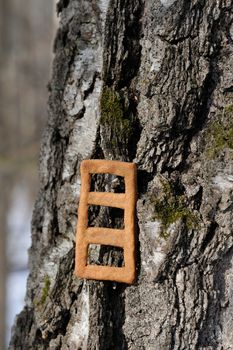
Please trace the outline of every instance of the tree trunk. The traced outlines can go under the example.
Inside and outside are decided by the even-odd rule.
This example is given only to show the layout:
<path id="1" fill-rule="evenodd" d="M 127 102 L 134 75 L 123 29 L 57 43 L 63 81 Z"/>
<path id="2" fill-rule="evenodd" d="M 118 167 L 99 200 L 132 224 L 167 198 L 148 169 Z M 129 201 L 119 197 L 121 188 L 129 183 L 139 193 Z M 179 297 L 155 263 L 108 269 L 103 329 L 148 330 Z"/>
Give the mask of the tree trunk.
<path id="1" fill-rule="evenodd" d="M 18 317 L 14 329 L 10 349 L 123 349 L 142 350 L 233 349 L 233 240 L 232 236 L 233 154 L 233 84 L 232 80 L 233 60 L 232 50 L 233 28 L 232 0 L 164 0 L 158 1 L 122 0 L 60 0 L 57 6 L 60 17 L 60 25 L 55 42 L 55 54 L 52 79 L 50 85 L 49 118 L 42 142 L 40 168 L 41 189 L 35 207 L 32 225 L 32 247 L 30 253 L 30 274 L 25 308 Z M 118 283 L 81 280 L 74 276 L 74 254 L 78 199 L 80 191 L 80 161 L 91 158 L 102 158 L 135 162 L 138 168 L 137 237 L 137 282 L 131 286 Z M 95 211 L 92 218 L 102 220 L 101 212 Z M 103 255 L 101 248 L 96 254 Z"/>

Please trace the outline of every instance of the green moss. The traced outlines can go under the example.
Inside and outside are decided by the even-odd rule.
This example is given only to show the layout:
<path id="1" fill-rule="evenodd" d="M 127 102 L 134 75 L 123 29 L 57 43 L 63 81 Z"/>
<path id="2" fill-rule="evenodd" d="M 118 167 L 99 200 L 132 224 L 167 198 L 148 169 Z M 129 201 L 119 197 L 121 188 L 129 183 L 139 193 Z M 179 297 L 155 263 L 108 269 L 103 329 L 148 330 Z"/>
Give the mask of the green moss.
<path id="1" fill-rule="evenodd" d="M 227 105 L 224 110 L 224 111 L 226 114 L 230 114 L 232 117 L 233 113 L 233 104 L 229 104 L 231 105 Z"/>
<path id="2" fill-rule="evenodd" d="M 50 286 L 51 283 L 48 275 L 46 275 L 44 281 L 44 286 L 42 290 L 41 296 L 39 304 L 42 305 L 44 305 L 45 302 L 49 292 Z"/>
<path id="3" fill-rule="evenodd" d="M 125 141 L 129 139 L 132 134 L 133 128 L 132 129 L 133 123 L 133 118 L 129 114 L 124 108 L 123 102 L 118 93 L 111 88 L 105 87 L 102 92 L 101 101 L 100 103 L 101 113 L 100 123 L 106 127 L 111 130 L 110 137 L 111 143 L 113 147 L 117 145 L 119 141 Z"/>
<path id="4" fill-rule="evenodd" d="M 194 228 L 197 224 L 197 219 L 196 215 L 192 213 L 190 209 L 187 208 L 185 201 L 185 197 L 182 195 L 178 196 L 174 194 L 171 185 L 165 180 L 162 182 L 163 186 L 163 195 L 159 198 L 153 198 L 152 201 L 154 209 L 154 213 L 153 218 L 159 220 L 162 224 L 162 231 L 161 235 L 165 238 L 168 238 L 168 229 L 170 225 L 180 219 L 182 219 L 186 225 L 187 228 L 190 229 Z"/>
<path id="5" fill-rule="evenodd" d="M 221 151 L 227 148 L 233 150 L 233 104 L 229 104 L 231 105 L 226 106 L 222 114 L 218 115 L 216 119 L 211 123 L 207 129 L 206 136 L 207 142 L 206 151 L 207 157 L 212 159 L 218 156 Z"/>

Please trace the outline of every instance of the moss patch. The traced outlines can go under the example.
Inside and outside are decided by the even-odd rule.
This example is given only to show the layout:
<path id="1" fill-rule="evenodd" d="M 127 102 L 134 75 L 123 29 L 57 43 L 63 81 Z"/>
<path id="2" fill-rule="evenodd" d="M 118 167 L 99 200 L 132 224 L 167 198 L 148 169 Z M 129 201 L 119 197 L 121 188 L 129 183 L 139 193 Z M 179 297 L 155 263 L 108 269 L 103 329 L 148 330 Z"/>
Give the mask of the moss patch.
<path id="1" fill-rule="evenodd" d="M 218 156 L 220 152 L 227 148 L 233 150 L 233 104 L 226 106 L 222 114 L 218 115 L 216 119 L 211 123 L 207 129 L 206 134 L 207 145 L 206 148 L 206 154 L 208 158 L 212 159 Z"/>
<path id="2" fill-rule="evenodd" d="M 101 113 L 100 123 L 106 127 L 107 129 L 111 131 L 109 134 L 112 146 L 116 146 L 117 143 L 127 141 L 131 137 L 133 130 L 133 117 L 125 110 L 123 102 L 118 93 L 112 89 L 107 87 L 104 87 L 102 92 L 101 99 L 100 103 Z"/>
<path id="3" fill-rule="evenodd" d="M 46 275 L 44 281 L 44 286 L 42 290 L 41 296 L 39 304 L 42 305 L 44 305 L 45 302 L 49 292 L 50 286 L 51 283 L 48 275 Z"/>
<path id="4" fill-rule="evenodd" d="M 170 225 L 180 219 L 182 219 L 186 225 L 187 229 L 193 229 L 197 225 L 198 221 L 196 215 L 189 209 L 187 207 L 185 199 L 185 196 L 181 195 L 179 196 L 175 195 L 171 186 L 167 181 L 163 180 L 162 182 L 163 190 L 162 194 L 159 198 L 153 197 L 151 201 L 154 209 L 153 218 L 159 220 L 162 224 L 162 231 L 161 235 L 165 238 L 168 238 L 168 229 Z"/>

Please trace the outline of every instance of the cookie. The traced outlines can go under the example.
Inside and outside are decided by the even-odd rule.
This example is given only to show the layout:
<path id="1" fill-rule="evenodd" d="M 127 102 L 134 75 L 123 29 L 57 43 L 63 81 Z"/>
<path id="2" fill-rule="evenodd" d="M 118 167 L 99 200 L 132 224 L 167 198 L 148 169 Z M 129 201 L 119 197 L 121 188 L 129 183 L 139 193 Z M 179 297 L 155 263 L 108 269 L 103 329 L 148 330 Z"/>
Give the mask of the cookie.
<path id="1" fill-rule="evenodd" d="M 81 191 L 78 212 L 78 219 L 76 241 L 75 274 L 79 277 L 87 279 L 102 280 L 107 280 L 132 284 L 136 278 L 135 255 L 136 257 L 135 246 L 135 218 L 136 196 L 136 182 L 137 178 L 136 171 L 136 165 L 133 163 L 105 160 L 84 160 L 81 164 Z M 97 227 L 88 227 L 88 205 L 96 205 L 114 207 L 124 209 L 124 229 L 116 229 Z M 88 246 L 91 244 L 109 245 L 123 248 L 125 265 L 124 267 L 117 267 L 93 265 L 87 265 Z M 91 182 L 91 174 L 112 174 L 124 177 L 125 183 L 125 193 L 99 192 L 90 192 Z"/>

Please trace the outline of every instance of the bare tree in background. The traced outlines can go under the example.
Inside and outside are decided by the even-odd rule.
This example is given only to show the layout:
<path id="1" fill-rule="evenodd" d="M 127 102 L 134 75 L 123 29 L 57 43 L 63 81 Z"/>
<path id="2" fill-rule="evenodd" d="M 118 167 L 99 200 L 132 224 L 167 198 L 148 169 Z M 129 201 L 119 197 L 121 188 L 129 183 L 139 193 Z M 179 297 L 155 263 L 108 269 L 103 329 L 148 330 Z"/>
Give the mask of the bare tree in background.
<path id="1" fill-rule="evenodd" d="M 90 1 L 61 0 L 57 6 L 60 17 L 60 26 L 56 37 L 52 79 L 50 83 L 49 118 L 41 150 L 40 172 L 41 188 L 34 210 L 32 229 L 32 245 L 30 253 L 30 273 L 27 292 L 27 304 L 16 320 L 10 349 L 123 349 L 142 350 L 233 349 L 233 272 L 232 197 L 233 191 L 232 164 L 233 108 L 232 56 L 233 28 L 232 0 L 160 0 L 147 1 L 135 0 Z M 137 205 L 138 241 L 137 255 L 138 279 L 132 286 L 109 282 L 80 280 L 74 276 L 74 255 L 77 207 L 80 190 L 80 161 L 87 158 L 111 159 L 136 162 L 138 169 L 138 201 Z M 107 252 L 101 248 L 95 251 L 100 263 L 118 254 L 113 250 Z M 89 218 L 93 222 L 106 220 L 107 211 L 93 210 Z M 113 211 L 108 211 L 109 222 L 117 218 Z M 97 178 L 95 188 L 104 184 Z M 109 178 L 106 183 L 111 186 Z"/>
<path id="2" fill-rule="evenodd" d="M 29 193 L 32 197 L 38 185 L 38 178 L 36 172 L 37 155 L 39 146 L 39 141 L 46 114 L 46 86 L 50 72 L 51 50 L 51 42 L 54 28 L 53 13 L 54 5 L 53 1 L 41 1 L 33 0 L 29 2 L 25 0 L 20 1 L 14 0 L 0 0 L 0 103 L 1 107 L 0 116 L 0 214 L 1 222 L 0 243 L 0 349 L 5 349 L 5 334 L 6 330 L 5 321 L 6 285 L 7 269 L 13 269 L 7 259 L 6 252 L 7 238 L 10 233 L 7 224 L 7 217 L 9 212 L 12 192 L 16 184 L 22 180 L 27 183 Z M 15 294 L 19 288 L 16 284 L 15 289 Z"/>

